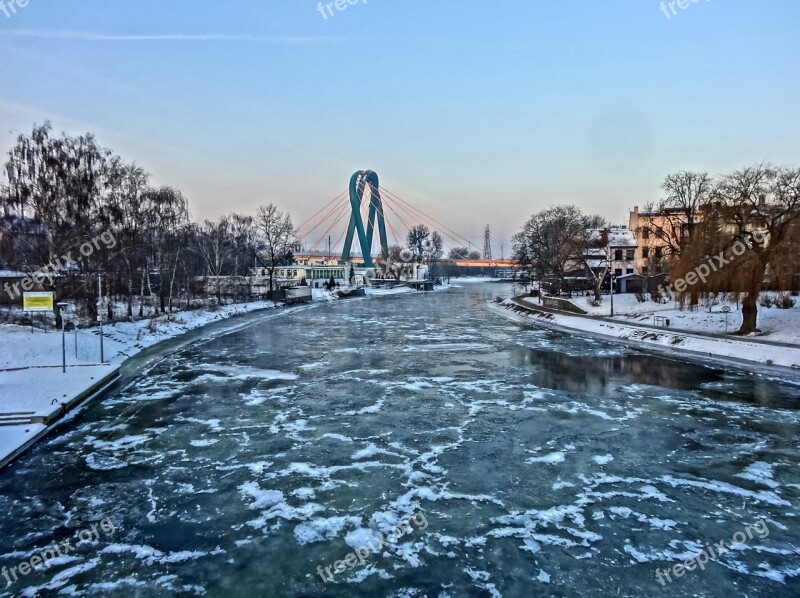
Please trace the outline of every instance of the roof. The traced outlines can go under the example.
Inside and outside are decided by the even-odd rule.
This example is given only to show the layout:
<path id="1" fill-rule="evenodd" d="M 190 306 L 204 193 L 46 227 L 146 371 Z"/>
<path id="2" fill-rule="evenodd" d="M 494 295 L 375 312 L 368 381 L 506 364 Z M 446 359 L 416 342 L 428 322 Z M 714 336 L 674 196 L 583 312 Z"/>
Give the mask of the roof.
<path id="1" fill-rule="evenodd" d="M 608 230 L 608 247 L 613 249 L 618 248 L 633 248 L 637 247 L 637 242 L 632 231 L 624 227 L 611 227 L 607 229 L 595 229 L 591 231 L 592 239 L 599 241 L 600 237 L 604 231 Z M 589 255 L 599 255 L 592 252 L 602 252 L 603 249 L 589 249 Z"/>
<path id="2" fill-rule="evenodd" d="M 637 242 L 633 234 L 633 232 L 626 228 L 611 228 L 609 232 L 609 247 L 614 248 L 633 248 L 637 247 Z"/>

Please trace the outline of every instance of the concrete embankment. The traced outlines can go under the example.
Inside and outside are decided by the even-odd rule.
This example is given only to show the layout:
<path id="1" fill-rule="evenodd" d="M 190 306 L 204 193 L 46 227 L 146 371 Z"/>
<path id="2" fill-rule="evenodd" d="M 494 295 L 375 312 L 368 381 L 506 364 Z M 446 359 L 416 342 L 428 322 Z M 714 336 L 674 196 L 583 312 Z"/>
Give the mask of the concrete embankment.
<path id="1" fill-rule="evenodd" d="M 34 444 L 46 436 L 55 428 L 55 424 L 82 403 L 104 390 L 119 378 L 119 366 L 106 365 L 92 368 L 98 370 L 90 379 L 88 388 L 85 376 L 68 376 L 63 385 L 44 394 L 35 394 L 35 400 L 23 400 L 22 406 L 14 407 L 15 411 L 0 413 L 0 471 L 6 467 L 23 454 Z M 4 389 L 19 397 L 25 396 L 27 385 L 23 376 L 32 372 L 21 370 L 16 372 L 5 372 L 6 376 L 11 378 L 10 382 L 4 385 Z M 14 380 L 14 373 L 19 375 L 19 380 Z M 69 390 L 74 386 L 79 390 Z"/>

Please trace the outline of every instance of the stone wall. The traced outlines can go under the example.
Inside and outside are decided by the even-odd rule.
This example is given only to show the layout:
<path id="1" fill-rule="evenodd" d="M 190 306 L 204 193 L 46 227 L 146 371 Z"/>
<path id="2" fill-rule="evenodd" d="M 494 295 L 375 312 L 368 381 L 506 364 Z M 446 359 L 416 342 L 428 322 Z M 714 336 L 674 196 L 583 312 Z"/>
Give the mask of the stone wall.
<path id="1" fill-rule="evenodd" d="M 568 300 L 554 297 L 546 297 L 543 298 L 543 305 L 549 308 L 577 314 L 585 315 L 588 313 Z"/>

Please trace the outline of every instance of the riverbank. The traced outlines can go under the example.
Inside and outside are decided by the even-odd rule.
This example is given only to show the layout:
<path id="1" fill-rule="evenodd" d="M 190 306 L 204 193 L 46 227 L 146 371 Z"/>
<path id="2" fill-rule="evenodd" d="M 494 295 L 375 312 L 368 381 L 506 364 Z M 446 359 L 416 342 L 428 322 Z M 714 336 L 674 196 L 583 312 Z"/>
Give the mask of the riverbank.
<path id="1" fill-rule="evenodd" d="M 61 333 L 13 325 L 0 325 L 0 342 L 5 349 L 0 360 L 0 469 L 12 462 L 31 445 L 49 432 L 54 425 L 73 409 L 102 390 L 116 379 L 120 368 L 125 361 L 143 350 L 214 322 L 251 312 L 275 308 L 274 302 L 255 302 L 222 306 L 214 310 L 177 312 L 170 317 L 165 316 L 136 322 L 119 322 L 104 326 L 103 343 L 103 361 L 101 365 L 99 328 L 87 328 L 66 333 L 63 339 Z M 66 372 L 62 372 L 62 340 L 66 347 Z"/>
<path id="2" fill-rule="evenodd" d="M 741 303 L 716 299 L 708 303 L 705 299 L 693 309 L 685 305 L 683 310 L 676 302 L 658 303 L 651 300 L 639 301 L 635 294 L 615 294 L 614 299 L 614 321 L 633 325 L 652 324 L 662 318 L 670 319 L 670 330 L 690 333 L 711 334 L 722 336 L 736 331 L 742 323 Z M 759 340 L 773 341 L 800 345 L 800 300 L 790 297 L 796 304 L 791 307 L 781 309 L 776 306 L 766 307 L 768 299 L 775 297 L 776 293 L 764 293 L 758 308 L 758 326 L 761 331 L 755 338 Z M 573 304 L 593 316 L 609 318 L 611 307 L 609 297 L 604 295 L 602 305 L 593 305 L 589 297 L 581 297 L 570 300 Z"/>
<path id="3" fill-rule="evenodd" d="M 742 367 L 749 370 L 780 372 L 800 378 L 800 346 L 775 343 L 751 338 L 723 337 L 696 334 L 651 326 L 620 323 L 591 316 L 582 316 L 541 307 L 532 302 L 519 298 L 487 304 L 493 312 L 518 322 L 581 336 L 611 341 L 680 359 L 689 359 L 703 363 Z"/>

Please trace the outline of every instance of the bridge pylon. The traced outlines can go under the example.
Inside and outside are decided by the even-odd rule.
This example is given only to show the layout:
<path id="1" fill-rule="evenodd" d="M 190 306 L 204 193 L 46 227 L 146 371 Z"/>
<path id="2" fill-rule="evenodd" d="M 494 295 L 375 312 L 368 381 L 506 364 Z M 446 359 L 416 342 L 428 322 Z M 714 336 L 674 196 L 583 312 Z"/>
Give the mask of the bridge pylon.
<path id="1" fill-rule="evenodd" d="M 365 267 L 370 268 L 374 266 L 371 255 L 376 219 L 378 228 L 381 251 L 384 255 L 388 255 L 388 245 L 383 204 L 381 199 L 378 175 L 374 171 L 368 170 L 355 172 L 351 178 L 349 190 L 351 207 L 351 216 L 348 227 L 342 255 L 342 262 L 349 262 L 354 237 L 357 233 Z M 369 186 L 370 198 L 367 225 L 366 229 L 361 215 L 361 211 L 365 190 Z"/>

